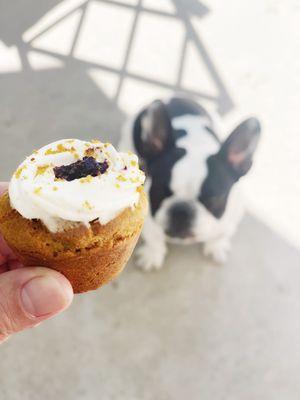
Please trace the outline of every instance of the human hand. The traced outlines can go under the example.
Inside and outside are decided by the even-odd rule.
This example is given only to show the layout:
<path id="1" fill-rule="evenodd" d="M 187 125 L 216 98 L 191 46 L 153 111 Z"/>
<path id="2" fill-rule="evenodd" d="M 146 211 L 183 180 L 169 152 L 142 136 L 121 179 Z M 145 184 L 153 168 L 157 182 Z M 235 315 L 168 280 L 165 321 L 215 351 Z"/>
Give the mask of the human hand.
<path id="1" fill-rule="evenodd" d="M 24 267 L 18 260 L 0 234 L 0 344 L 12 334 L 34 326 L 45 320 L 50 318 L 68 307 L 72 301 L 73 297 L 73 291 L 70 283 L 63 275 L 51 269 L 39 267 Z M 0 196 L 7 188 L 7 184 L 0 182 Z"/>

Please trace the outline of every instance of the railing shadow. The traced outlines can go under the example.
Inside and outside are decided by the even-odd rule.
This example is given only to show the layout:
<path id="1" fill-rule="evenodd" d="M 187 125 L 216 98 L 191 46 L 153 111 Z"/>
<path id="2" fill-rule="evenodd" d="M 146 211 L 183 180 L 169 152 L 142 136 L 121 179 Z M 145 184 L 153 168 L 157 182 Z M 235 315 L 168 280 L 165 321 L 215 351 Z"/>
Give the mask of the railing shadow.
<path id="1" fill-rule="evenodd" d="M 0 38 L 7 44 L 13 44 L 17 46 L 22 62 L 23 70 L 30 70 L 27 54 L 31 50 L 54 57 L 64 62 L 66 68 L 73 68 L 79 66 L 84 69 L 91 68 L 113 73 L 119 76 L 119 82 L 113 99 L 117 104 L 124 88 L 124 83 L 127 78 L 140 82 L 149 84 L 176 92 L 182 92 L 201 100 L 212 102 L 221 114 L 225 114 L 233 108 L 233 102 L 217 68 L 204 43 L 195 29 L 191 19 L 193 17 L 204 18 L 210 11 L 207 6 L 197 0 L 172 0 L 175 13 L 143 6 L 143 0 L 136 0 L 136 4 L 132 2 L 127 3 L 120 0 L 96 0 L 101 3 L 131 11 L 134 15 L 130 29 L 130 33 L 126 48 L 126 52 L 121 67 L 117 68 L 105 63 L 100 63 L 76 58 L 74 51 L 80 37 L 83 22 L 86 16 L 86 12 L 92 0 L 67 0 L 59 2 L 54 0 L 35 3 L 30 12 L 16 4 L 9 3 L 6 7 L 10 10 L 6 19 L 0 28 Z M 184 25 L 185 37 L 180 53 L 180 60 L 176 82 L 172 84 L 146 75 L 132 72 L 128 66 L 137 33 L 137 27 L 141 16 L 146 14 L 179 21 Z M 48 32 L 76 11 L 80 11 L 81 15 L 73 39 L 69 54 L 61 54 L 34 46 L 33 42 Z M 187 47 L 190 42 L 194 45 L 218 93 L 210 93 L 206 91 L 187 89 L 182 84 L 182 77 L 184 70 Z M 45 12 L 47 15 L 56 4 L 55 11 L 60 7 L 63 11 L 59 13 L 49 22 L 45 22 L 43 27 L 37 28 L 35 33 L 30 35 L 26 33 L 31 26 L 38 22 Z M 21 13 L 28 17 L 19 20 L 16 26 L 7 21 Z"/>

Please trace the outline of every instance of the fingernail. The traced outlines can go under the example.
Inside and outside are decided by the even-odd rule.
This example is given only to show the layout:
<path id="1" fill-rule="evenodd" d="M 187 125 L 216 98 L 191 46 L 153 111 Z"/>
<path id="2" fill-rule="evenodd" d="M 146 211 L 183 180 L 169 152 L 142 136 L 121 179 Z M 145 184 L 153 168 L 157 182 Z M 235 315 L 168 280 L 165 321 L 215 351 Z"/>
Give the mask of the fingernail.
<path id="1" fill-rule="evenodd" d="M 73 294 L 71 287 L 68 282 L 62 279 L 57 279 L 51 276 L 42 276 L 34 278 L 25 284 L 21 291 L 21 301 L 25 311 L 32 316 L 37 317 L 47 316 L 48 315 L 58 313 L 68 306 L 72 299 Z"/>

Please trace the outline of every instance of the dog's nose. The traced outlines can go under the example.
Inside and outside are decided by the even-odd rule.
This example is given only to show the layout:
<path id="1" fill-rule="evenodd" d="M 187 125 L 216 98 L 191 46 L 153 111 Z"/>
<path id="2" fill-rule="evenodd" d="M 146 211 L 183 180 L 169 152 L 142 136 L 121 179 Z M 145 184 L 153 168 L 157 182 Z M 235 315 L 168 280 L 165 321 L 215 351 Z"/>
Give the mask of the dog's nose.
<path id="1" fill-rule="evenodd" d="M 169 220 L 168 227 L 166 231 L 167 235 L 171 237 L 178 238 L 188 238 L 191 234 L 191 229 L 195 215 L 195 209 L 190 203 L 186 202 L 178 202 L 173 204 L 169 210 Z"/>

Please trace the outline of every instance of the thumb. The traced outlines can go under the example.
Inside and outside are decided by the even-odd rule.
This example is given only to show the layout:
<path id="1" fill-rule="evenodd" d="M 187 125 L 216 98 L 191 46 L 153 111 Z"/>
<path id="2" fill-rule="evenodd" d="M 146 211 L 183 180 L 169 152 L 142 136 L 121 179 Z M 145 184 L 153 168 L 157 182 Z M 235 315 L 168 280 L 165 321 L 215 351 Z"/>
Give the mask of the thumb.
<path id="1" fill-rule="evenodd" d="M 73 291 L 70 283 L 62 274 L 50 269 L 38 267 L 26 267 L 7 272 L 0 275 L 0 342 L 4 340 L 11 334 L 36 325 L 42 321 L 47 319 L 62 311 L 70 305 L 73 297 Z"/>

